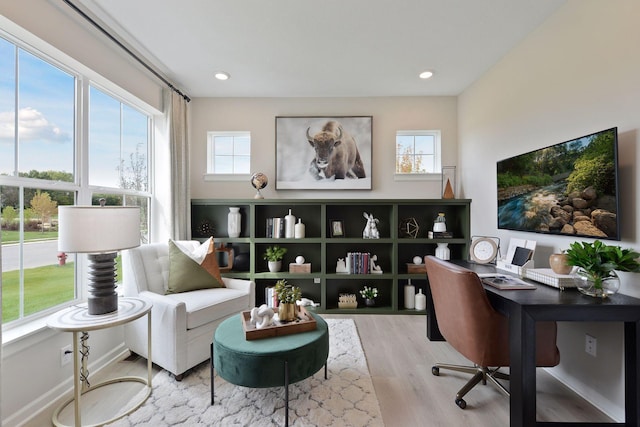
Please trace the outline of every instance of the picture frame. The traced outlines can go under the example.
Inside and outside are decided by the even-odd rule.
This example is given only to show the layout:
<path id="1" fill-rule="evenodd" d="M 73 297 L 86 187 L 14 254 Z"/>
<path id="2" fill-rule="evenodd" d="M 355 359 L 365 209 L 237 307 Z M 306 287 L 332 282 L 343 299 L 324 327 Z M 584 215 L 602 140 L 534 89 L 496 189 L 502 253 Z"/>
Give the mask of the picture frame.
<path id="1" fill-rule="evenodd" d="M 372 190 L 372 116 L 276 116 L 275 121 L 276 157 L 276 190 Z M 334 145 L 337 136 L 341 137 L 338 145 Z"/>
<path id="2" fill-rule="evenodd" d="M 330 220 L 330 234 L 332 238 L 337 237 L 345 237 L 345 235 L 344 224 L 342 220 Z"/>

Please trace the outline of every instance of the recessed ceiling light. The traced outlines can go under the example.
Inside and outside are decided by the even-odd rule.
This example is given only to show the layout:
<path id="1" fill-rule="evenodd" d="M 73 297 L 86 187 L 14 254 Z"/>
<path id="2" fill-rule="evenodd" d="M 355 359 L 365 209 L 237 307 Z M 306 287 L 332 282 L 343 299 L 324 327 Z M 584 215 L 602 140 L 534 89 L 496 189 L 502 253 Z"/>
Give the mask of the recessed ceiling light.
<path id="1" fill-rule="evenodd" d="M 432 72 L 434 71 L 427 70 L 420 73 L 419 76 L 422 79 L 428 79 L 432 77 L 434 73 Z"/>
<path id="2" fill-rule="evenodd" d="M 216 72 L 214 75 L 216 79 L 221 80 L 228 80 L 230 77 L 229 73 L 223 72 Z"/>

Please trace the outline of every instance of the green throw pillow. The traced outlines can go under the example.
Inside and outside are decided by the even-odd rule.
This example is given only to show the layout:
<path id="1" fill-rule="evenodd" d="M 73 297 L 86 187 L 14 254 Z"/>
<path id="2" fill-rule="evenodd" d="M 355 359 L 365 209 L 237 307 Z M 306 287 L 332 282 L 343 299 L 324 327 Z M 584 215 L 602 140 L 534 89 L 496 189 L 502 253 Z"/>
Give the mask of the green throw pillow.
<path id="1" fill-rule="evenodd" d="M 202 289 L 224 287 L 221 283 L 212 276 L 209 272 L 181 250 L 171 239 L 169 242 L 169 259 L 170 263 L 169 270 L 168 287 L 166 294 L 178 293 Z"/>

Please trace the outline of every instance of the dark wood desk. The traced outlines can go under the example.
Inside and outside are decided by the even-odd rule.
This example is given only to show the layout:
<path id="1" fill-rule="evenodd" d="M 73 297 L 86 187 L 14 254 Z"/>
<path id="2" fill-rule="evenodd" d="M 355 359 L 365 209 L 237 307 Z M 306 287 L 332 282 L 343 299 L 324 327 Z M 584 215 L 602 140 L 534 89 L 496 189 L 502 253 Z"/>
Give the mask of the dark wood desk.
<path id="1" fill-rule="evenodd" d="M 499 290 L 489 286 L 485 286 L 489 299 L 496 310 L 509 317 L 510 335 L 510 426 L 526 426 L 577 425 L 573 423 L 536 422 L 536 379 L 535 356 L 535 330 L 537 321 L 578 321 L 601 322 L 624 322 L 625 372 L 625 413 L 626 419 L 624 423 L 589 423 L 590 427 L 618 425 L 638 427 L 640 419 L 640 299 L 618 294 L 604 300 L 585 296 L 573 289 L 563 291 L 541 284 L 534 290 Z M 438 328 L 429 289 L 427 293 L 427 335 L 430 340 L 443 340 Z M 479 273 L 496 271 L 493 266 L 484 266 L 461 261 L 454 261 Z"/>

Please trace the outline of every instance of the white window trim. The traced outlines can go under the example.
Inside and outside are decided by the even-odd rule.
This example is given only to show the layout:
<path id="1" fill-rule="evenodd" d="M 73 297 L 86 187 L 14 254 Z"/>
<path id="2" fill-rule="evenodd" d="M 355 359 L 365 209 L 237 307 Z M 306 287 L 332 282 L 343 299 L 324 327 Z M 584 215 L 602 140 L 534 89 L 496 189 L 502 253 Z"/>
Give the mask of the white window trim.
<path id="1" fill-rule="evenodd" d="M 442 167 L 442 153 L 441 130 L 396 130 L 396 136 L 423 136 L 430 135 L 435 137 L 435 144 L 434 151 L 435 163 L 434 168 L 441 171 Z M 420 173 L 418 172 L 404 173 L 394 172 L 394 181 L 435 181 L 441 179 L 441 172 L 431 173 Z M 398 155 L 397 150 L 394 157 L 394 165 Z"/>
<path id="2" fill-rule="evenodd" d="M 235 137 L 248 136 L 251 142 L 251 131 L 207 131 L 207 168 L 205 174 L 203 174 L 204 181 L 242 181 L 250 178 L 252 174 L 238 173 L 215 173 L 214 164 L 215 151 L 214 146 L 214 137 L 225 136 Z"/>

